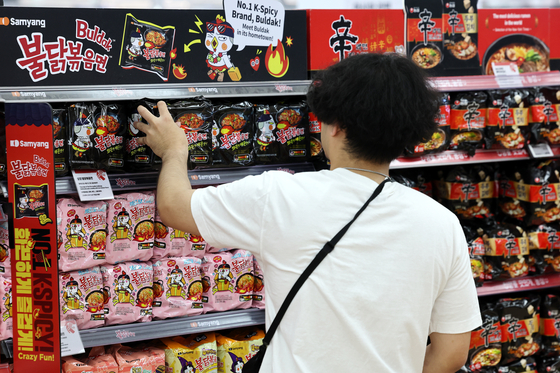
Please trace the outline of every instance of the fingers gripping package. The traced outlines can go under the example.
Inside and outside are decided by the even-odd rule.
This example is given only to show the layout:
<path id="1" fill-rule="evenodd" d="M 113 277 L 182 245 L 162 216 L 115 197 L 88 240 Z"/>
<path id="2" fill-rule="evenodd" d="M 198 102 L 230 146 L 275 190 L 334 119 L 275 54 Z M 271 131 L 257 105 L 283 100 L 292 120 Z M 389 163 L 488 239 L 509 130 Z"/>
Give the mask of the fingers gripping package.
<path id="1" fill-rule="evenodd" d="M 153 262 L 154 277 L 153 284 L 154 299 L 153 304 L 153 316 L 158 319 L 163 319 L 171 317 L 200 315 L 203 311 L 202 296 L 203 288 L 200 275 L 201 259 L 193 257 L 180 257 L 155 260 Z"/>
<path id="2" fill-rule="evenodd" d="M 184 131 L 189 143 L 189 162 L 192 167 L 208 167 L 212 165 L 212 131 L 213 119 L 212 106 L 209 100 L 200 97 L 187 101 L 182 101 L 169 105 L 169 110 L 176 123 L 180 123 L 180 126 Z"/>
<path id="3" fill-rule="evenodd" d="M 494 280 L 523 277 L 529 275 L 529 250 L 528 241 L 526 233 L 521 227 L 506 223 L 493 223 L 487 230 L 483 237 L 486 248 L 485 269 L 485 278 Z"/>
<path id="4" fill-rule="evenodd" d="M 0 277 L 11 278 L 11 263 L 9 243 L 9 229 L 7 220 L 0 220 Z"/>
<path id="5" fill-rule="evenodd" d="M 120 66 L 125 69 L 137 69 L 156 74 L 164 81 L 168 80 L 171 62 L 177 50 L 173 48 L 175 33 L 175 26 L 159 26 L 149 22 L 139 20 L 130 13 L 126 15 L 124 34 L 119 62 Z"/>
<path id="6" fill-rule="evenodd" d="M 148 262 L 125 262 L 113 266 L 107 265 L 101 267 L 106 293 L 108 296 L 106 315 L 106 325 L 121 324 L 125 324 L 138 321 L 143 322 L 151 321 L 152 317 L 153 289 L 153 270 L 152 263 Z"/>
<path id="7" fill-rule="evenodd" d="M 81 330 L 99 327 L 105 325 L 105 313 L 104 309 L 105 301 L 105 297 L 103 291 L 103 279 L 99 266 L 87 269 L 59 274 L 60 304 L 60 310 L 61 320 L 72 319 L 76 320 L 78 329 Z"/>
<path id="8" fill-rule="evenodd" d="M 62 367 L 62 373 L 84 373 L 82 372 L 95 373 L 118 372 L 119 367 L 114 357 L 105 351 L 105 347 L 100 346 L 98 347 L 93 347 L 87 357 L 78 358 L 74 356 L 62 357 L 63 362 Z"/>
<path id="9" fill-rule="evenodd" d="M 129 260 L 149 261 L 153 254 L 154 232 L 155 202 L 155 196 L 151 193 L 130 193 L 119 195 L 109 202 L 108 215 L 108 219 L 107 262 L 113 264 Z"/>
<path id="10" fill-rule="evenodd" d="M 523 149 L 530 139 L 530 130 L 528 117 L 529 107 L 529 90 L 519 89 L 511 90 L 494 90 L 488 91 L 488 111 L 486 127 L 487 133 L 486 137 L 487 141 L 486 148 L 503 149 Z"/>
<path id="11" fill-rule="evenodd" d="M 135 122 L 139 122 L 148 123 L 137 113 L 137 108 L 140 104 L 143 106 L 156 116 L 158 116 L 158 112 L 157 105 L 152 102 L 142 100 L 140 101 L 134 101 L 128 105 L 128 117 L 127 119 L 128 125 L 125 143 L 125 169 L 132 171 L 143 171 L 160 170 L 162 161 L 161 158 L 154 154 L 150 147 L 146 145 L 140 145 L 137 140 L 141 137 L 145 137 L 145 133 L 137 129 L 134 125 Z"/>
<path id="12" fill-rule="evenodd" d="M 179 337 L 162 339 L 162 342 L 167 346 L 165 349 L 165 360 L 167 369 L 166 373 L 181 373 L 185 372 L 208 373 L 216 373 L 218 364 L 217 357 L 217 351 L 216 336 L 214 332 L 192 335 L 187 338 Z"/>
<path id="13" fill-rule="evenodd" d="M 54 156 L 55 176 L 64 176 L 69 172 L 68 153 L 68 113 L 66 108 L 59 108 L 53 107 L 52 114 L 53 112 L 53 124 Z"/>
<path id="14" fill-rule="evenodd" d="M 106 223 L 107 204 L 102 201 L 83 203 L 67 198 L 61 198 L 57 205 L 57 221 L 60 243 L 59 250 L 59 262 L 60 270 L 65 272 L 82 269 L 86 269 L 106 263 L 107 221 Z"/>
<path id="15" fill-rule="evenodd" d="M 187 239 L 185 238 L 186 234 L 183 232 L 167 226 L 162 222 L 156 206 L 156 209 L 154 225 L 154 237 L 153 258 L 157 259 L 169 257 L 181 257 L 187 249 Z"/>
<path id="16" fill-rule="evenodd" d="M 560 125 L 558 104 L 560 103 L 560 90 L 550 87 L 539 87 L 531 90 L 529 97 L 530 106 L 529 119 L 531 130 L 537 142 L 546 142 L 552 145 L 560 144 Z"/>
<path id="17" fill-rule="evenodd" d="M 407 152 L 413 155 L 420 155 L 439 152 L 446 150 L 449 147 L 450 137 L 451 109 L 450 102 L 450 95 L 447 93 L 440 93 L 440 101 L 439 110 L 436 119 L 439 128 L 433 133 L 430 139 L 426 142 L 416 145 L 412 151 L 408 150 Z"/>
<path id="18" fill-rule="evenodd" d="M 487 93 L 482 91 L 478 92 L 464 92 L 456 93 L 451 96 L 451 111 L 450 115 L 451 121 L 450 127 L 451 137 L 449 147 L 450 150 L 466 150 L 470 155 L 474 154 L 475 150 L 482 147 L 484 138 L 486 117 L 486 107 Z"/>
<path id="19" fill-rule="evenodd" d="M 484 258 L 485 252 L 485 248 L 483 239 L 480 233 L 483 233 L 482 229 L 477 230 L 473 227 L 463 225 L 463 230 L 465 234 L 467 241 L 470 259 L 472 273 L 476 286 L 481 286 L 484 280 L 485 275 L 484 272 L 484 266 L 485 262 Z"/>
<path id="20" fill-rule="evenodd" d="M 529 243 L 529 247 L 532 264 L 530 270 L 538 274 L 541 274 L 553 272 L 560 272 L 560 236 L 559 238 L 560 226 L 556 223 L 551 223 L 549 224 L 544 224 L 527 228 Z"/>
<path id="21" fill-rule="evenodd" d="M 473 372 L 477 372 L 483 369 L 496 366 L 499 364 L 502 357 L 502 331 L 500 323 L 500 316 L 496 304 L 481 304 L 481 316 L 483 321 L 482 326 L 472 331 L 468 356 L 466 367 Z"/>
<path id="22" fill-rule="evenodd" d="M 8 339 L 13 337 L 12 298 L 12 282 L 10 278 L 0 278 L 0 313 L 1 317 L 0 328 L 0 340 Z"/>
<path id="23" fill-rule="evenodd" d="M 221 311 L 250 308 L 252 304 L 253 284 L 254 278 L 253 261 L 253 257 L 250 252 L 243 250 L 236 250 L 229 252 L 227 251 L 215 254 L 206 254 L 203 259 L 201 268 L 201 272 L 203 289 L 202 300 L 204 304 L 204 312 Z"/>
<path id="24" fill-rule="evenodd" d="M 253 294 L 253 301 L 252 306 L 256 308 L 263 309 L 265 308 L 265 290 L 264 275 L 262 270 L 259 264 L 253 256 L 254 271 Z"/>
<path id="25" fill-rule="evenodd" d="M 161 373 L 166 372 L 165 361 L 165 350 L 155 347 L 135 348 L 118 344 L 110 347 L 110 352 L 116 359 L 118 366 L 118 373 Z"/>
<path id="26" fill-rule="evenodd" d="M 256 327 L 234 330 L 226 336 L 222 335 L 217 335 L 218 373 L 241 372 L 245 363 L 257 353 L 261 345 L 265 335 L 264 331 Z"/>
<path id="27" fill-rule="evenodd" d="M 213 165 L 218 167 L 239 166 L 248 166 L 254 164 L 254 159 L 253 136 L 254 136 L 253 105 L 249 102 L 240 102 L 235 104 L 222 104 L 214 107 L 214 122 L 212 128 Z"/>

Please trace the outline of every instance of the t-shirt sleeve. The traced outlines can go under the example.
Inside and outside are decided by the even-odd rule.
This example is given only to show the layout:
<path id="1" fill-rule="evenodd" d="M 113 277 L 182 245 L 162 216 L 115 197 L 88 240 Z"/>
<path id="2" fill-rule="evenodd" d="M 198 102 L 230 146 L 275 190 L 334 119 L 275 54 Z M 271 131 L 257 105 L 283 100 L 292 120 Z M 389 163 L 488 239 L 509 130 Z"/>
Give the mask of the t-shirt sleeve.
<path id="1" fill-rule="evenodd" d="M 472 274 L 468 252 L 468 247 L 461 228 L 459 224 L 455 224 L 453 265 L 447 282 L 443 290 L 437 298 L 433 307 L 429 333 L 436 332 L 450 334 L 456 334 L 471 331 L 480 326 L 482 322 L 476 289 Z"/>
<path id="2" fill-rule="evenodd" d="M 261 247 L 260 243 L 263 226 L 263 215 L 266 208 L 270 176 L 268 172 L 258 176 L 249 176 L 237 181 L 215 187 L 208 187 L 196 190 L 192 196 L 191 205 L 191 210 L 198 229 L 204 240 L 214 247 L 221 248 L 235 248 L 244 249 L 256 253 L 260 253 Z"/>

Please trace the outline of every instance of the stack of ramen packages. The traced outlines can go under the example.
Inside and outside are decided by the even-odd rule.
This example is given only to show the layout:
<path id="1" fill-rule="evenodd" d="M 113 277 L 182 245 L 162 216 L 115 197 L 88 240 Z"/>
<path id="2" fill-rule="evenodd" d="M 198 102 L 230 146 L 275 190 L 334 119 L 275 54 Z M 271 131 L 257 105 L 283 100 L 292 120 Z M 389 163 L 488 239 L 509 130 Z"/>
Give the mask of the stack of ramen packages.
<path id="1" fill-rule="evenodd" d="M 235 372 L 240 371 L 245 363 L 257 353 L 261 345 L 265 335 L 264 331 L 256 327 L 246 328 L 234 330 L 226 335 L 217 335 L 217 342 L 218 373 Z"/>
<path id="2" fill-rule="evenodd" d="M 214 332 L 191 335 L 186 338 L 180 337 L 162 339 L 163 344 L 165 344 L 165 361 L 168 373 L 198 372 L 203 373 L 217 373 L 218 366 L 216 336 Z"/>
<path id="3" fill-rule="evenodd" d="M 539 87 L 534 88 L 530 91 L 529 100 L 530 105 L 529 118 L 531 129 L 536 141 L 540 142 L 544 141 L 552 145 L 560 144 L 560 123 L 558 109 L 558 104 L 560 101 L 560 90 L 552 87 Z"/>
<path id="4" fill-rule="evenodd" d="M 485 269 L 485 273 L 486 279 L 502 279 L 522 277 L 529 275 L 529 246 L 526 232 L 519 226 L 507 223 L 493 223 L 486 231 L 483 237 L 486 248 Z"/>
<path id="5" fill-rule="evenodd" d="M 88 356 L 78 357 L 73 356 L 63 357 L 62 373 L 80 373 L 84 372 L 99 373 L 113 372 L 115 373 L 119 371 L 119 367 L 113 355 L 105 351 L 105 347 L 101 346 L 92 348 Z"/>
<path id="6" fill-rule="evenodd" d="M 161 220 L 156 205 L 156 209 L 154 225 L 154 235 L 153 258 L 157 259 L 169 257 L 181 257 L 187 249 L 187 239 L 184 237 L 189 235 L 181 231 L 165 225 Z"/>
<path id="7" fill-rule="evenodd" d="M 165 354 L 164 350 L 157 347 L 150 346 L 141 348 L 135 348 L 118 344 L 110 347 L 109 351 L 114 357 L 117 362 L 119 368 L 117 373 L 141 373 L 156 373 L 165 372 Z"/>

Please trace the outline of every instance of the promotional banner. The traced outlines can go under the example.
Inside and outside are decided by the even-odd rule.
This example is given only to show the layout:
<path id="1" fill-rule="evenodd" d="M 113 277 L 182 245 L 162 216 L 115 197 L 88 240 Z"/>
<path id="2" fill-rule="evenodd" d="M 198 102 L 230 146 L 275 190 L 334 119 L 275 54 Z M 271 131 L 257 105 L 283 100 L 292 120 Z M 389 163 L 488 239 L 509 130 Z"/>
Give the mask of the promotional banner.
<path id="1" fill-rule="evenodd" d="M 56 214 L 52 114 L 51 107 L 47 104 L 7 104 L 5 106 L 6 124 L 6 138 L 8 161 L 8 182 L 9 198 L 13 208 L 13 229 L 14 245 L 12 258 L 12 281 L 11 296 L 5 301 L 10 303 L 10 314 L 13 319 L 13 343 L 14 371 L 23 372 L 40 371 L 44 373 L 60 373 L 60 336 L 58 294 L 58 278 Z"/>
<path id="2" fill-rule="evenodd" d="M 224 10 L 147 10 L 44 8 L 27 8 L 17 7 L 0 9 L 0 31 L 5 49 L 11 51 L 10 56 L 2 59 L 0 63 L 3 72 L 2 87 L 78 85 L 101 85 L 212 82 L 303 80 L 307 78 L 306 59 L 307 41 L 306 14 L 304 10 L 285 11 L 281 2 L 270 0 L 230 0 L 224 2 Z"/>

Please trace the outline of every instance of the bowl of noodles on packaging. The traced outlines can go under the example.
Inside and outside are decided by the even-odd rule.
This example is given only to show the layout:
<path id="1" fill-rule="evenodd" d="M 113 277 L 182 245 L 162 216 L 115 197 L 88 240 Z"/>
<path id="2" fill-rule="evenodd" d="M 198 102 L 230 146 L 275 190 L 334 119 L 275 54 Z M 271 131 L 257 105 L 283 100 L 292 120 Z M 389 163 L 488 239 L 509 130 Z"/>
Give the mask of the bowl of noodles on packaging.
<path id="1" fill-rule="evenodd" d="M 429 69 L 433 68 L 441 63 L 443 59 L 443 55 L 441 50 L 437 45 L 430 43 L 425 44 L 419 44 L 414 47 L 411 52 L 411 59 L 419 66 L 424 69 Z"/>
<path id="2" fill-rule="evenodd" d="M 482 73 L 486 75 L 493 75 L 493 63 L 508 63 L 516 64 L 520 73 L 537 72 L 550 71 L 549 56 L 550 51 L 547 45 L 539 39 L 533 36 L 525 34 L 511 34 L 502 37 L 493 42 L 485 52 L 482 65 Z"/>

